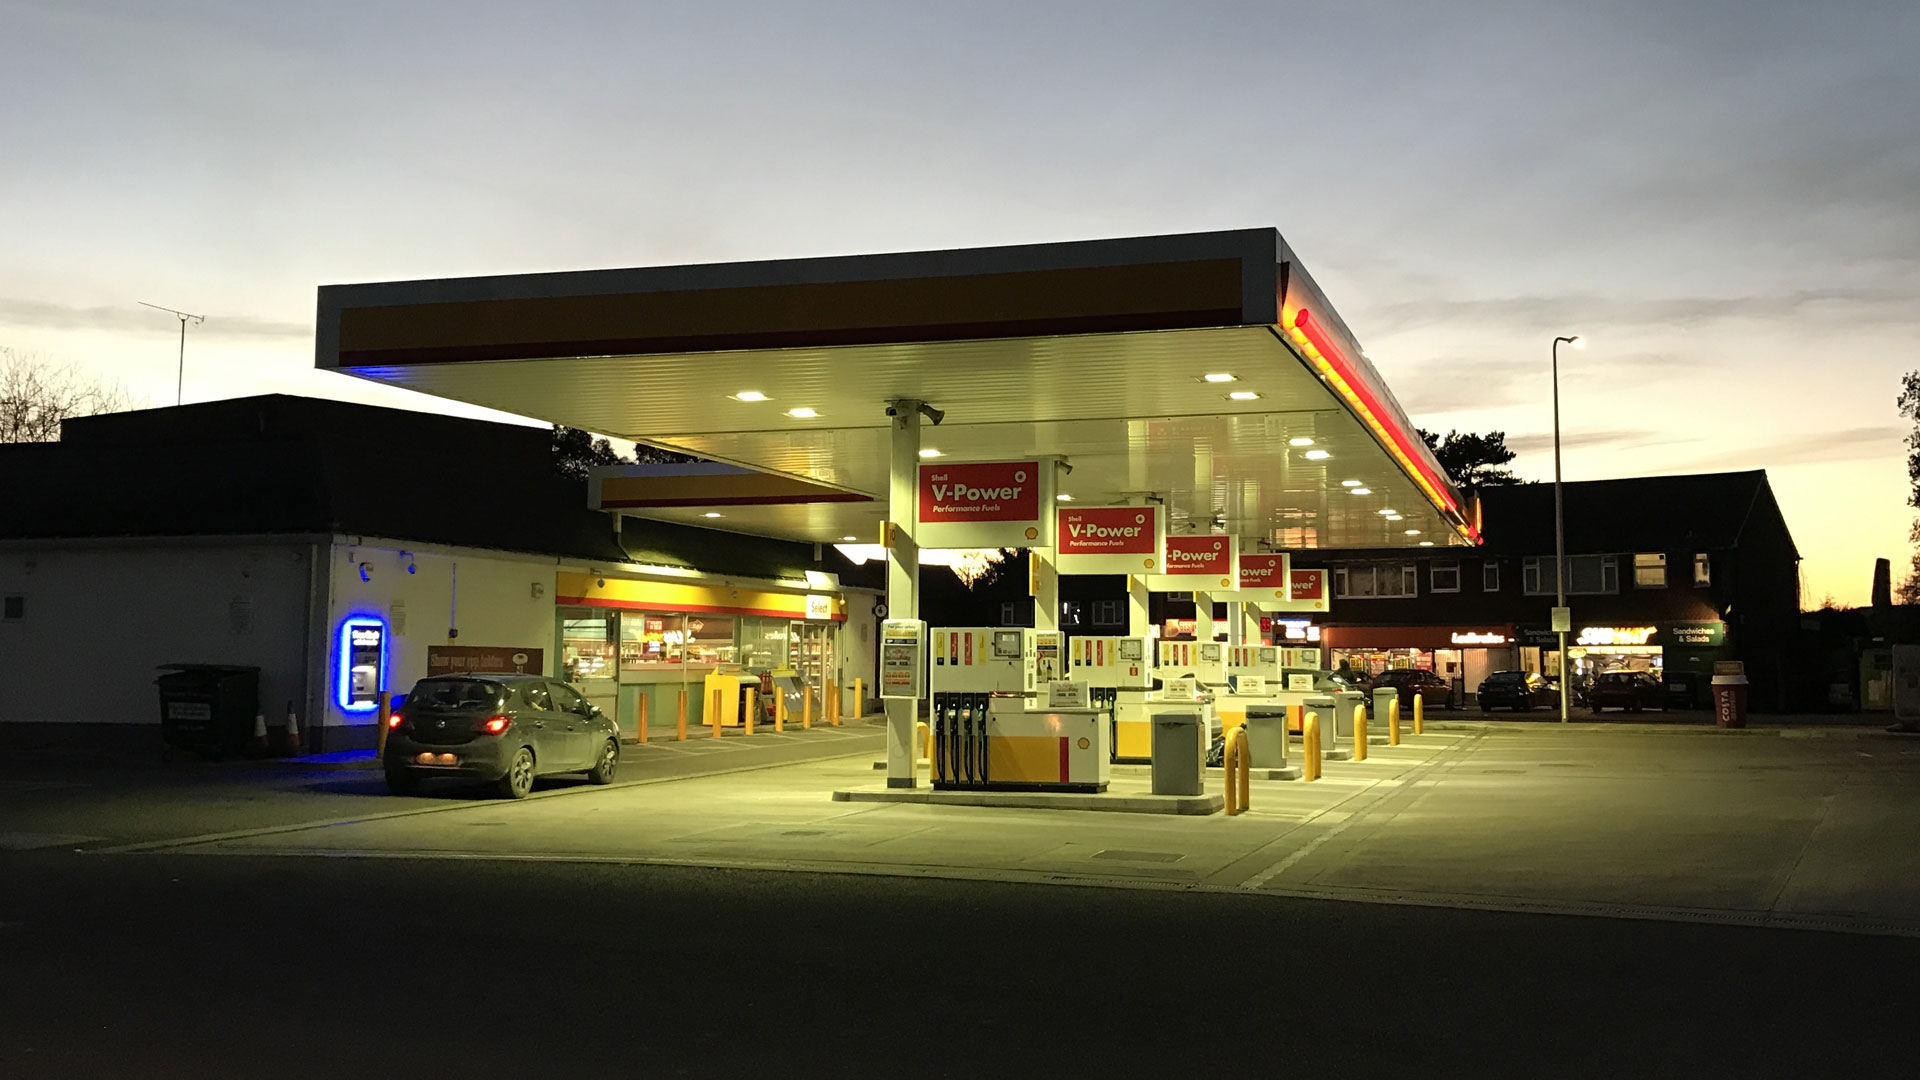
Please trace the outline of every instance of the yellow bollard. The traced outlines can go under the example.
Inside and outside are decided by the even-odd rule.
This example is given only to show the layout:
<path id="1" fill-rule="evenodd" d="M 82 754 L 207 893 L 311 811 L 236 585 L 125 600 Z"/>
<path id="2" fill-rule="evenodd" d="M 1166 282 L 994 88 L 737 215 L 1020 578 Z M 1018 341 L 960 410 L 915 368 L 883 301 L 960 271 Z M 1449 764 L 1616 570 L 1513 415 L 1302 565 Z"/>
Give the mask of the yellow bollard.
<path id="1" fill-rule="evenodd" d="M 836 683 L 830 687 L 830 698 L 829 721 L 831 726 L 840 726 L 842 714 L 842 696 L 841 687 Z"/>
<path id="2" fill-rule="evenodd" d="M 757 690 L 748 686 L 744 691 L 743 709 L 743 721 L 745 734 L 750 736 L 754 734 L 757 708 Z"/>
<path id="3" fill-rule="evenodd" d="M 1423 697 L 1416 695 L 1413 712 L 1413 734 L 1418 735 L 1423 733 L 1424 720 Z"/>
<path id="4" fill-rule="evenodd" d="M 783 732 L 787 715 L 786 696 L 784 689 L 777 686 L 774 692 L 775 700 L 775 732 Z"/>
<path id="5" fill-rule="evenodd" d="M 1307 711 L 1304 716 L 1302 727 L 1303 745 L 1302 777 L 1303 781 L 1313 781 L 1321 778 L 1322 752 L 1317 712 Z"/>
<path id="6" fill-rule="evenodd" d="M 1250 763 L 1245 726 L 1236 729 L 1227 737 L 1224 763 L 1225 811 L 1227 815 L 1234 816 L 1244 812 L 1248 807 L 1250 800 Z"/>
<path id="7" fill-rule="evenodd" d="M 721 724 L 722 692 L 717 688 L 713 693 L 708 710 L 708 718 L 712 738 L 722 738 Z"/>
<path id="8" fill-rule="evenodd" d="M 678 692 L 677 707 L 677 741 L 683 741 L 687 740 L 688 716 L 688 691 L 683 688 Z"/>
<path id="9" fill-rule="evenodd" d="M 801 691 L 802 701 L 802 723 L 803 729 L 811 729 L 813 710 L 812 706 L 813 700 L 812 689 L 803 684 Z"/>
<path id="10" fill-rule="evenodd" d="M 1398 746 L 1401 741 L 1400 703 L 1397 698 L 1390 703 L 1388 716 L 1389 736 L 1388 740 L 1389 745 Z"/>
<path id="11" fill-rule="evenodd" d="M 390 691 L 383 690 L 378 693 L 376 732 L 376 756 L 383 759 L 390 725 L 392 696 Z"/>
<path id="12" fill-rule="evenodd" d="M 915 744 L 921 751 L 923 756 L 932 764 L 932 739 L 929 725 L 923 721 L 916 721 L 915 730 Z"/>
<path id="13" fill-rule="evenodd" d="M 859 719 L 865 716 L 864 703 L 864 683 L 863 678 L 856 678 L 853 685 L 854 689 L 853 698 L 853 719 Z"/>
<path id="14" fill-rule="evenodd" d="M 1365 705 L 1356 706 L 1353 719 L 1353 760 L 1357 762 L 1366 760 L 1368 747 L 1367 714 Z"/>
<path id="15" fill-rule="evenodd" d="M 636 733 L 636 741 L 643 744 L 648 741 L 648 718 L 650 694 L 643 692 L 639 695 L 637 702 Z"/>

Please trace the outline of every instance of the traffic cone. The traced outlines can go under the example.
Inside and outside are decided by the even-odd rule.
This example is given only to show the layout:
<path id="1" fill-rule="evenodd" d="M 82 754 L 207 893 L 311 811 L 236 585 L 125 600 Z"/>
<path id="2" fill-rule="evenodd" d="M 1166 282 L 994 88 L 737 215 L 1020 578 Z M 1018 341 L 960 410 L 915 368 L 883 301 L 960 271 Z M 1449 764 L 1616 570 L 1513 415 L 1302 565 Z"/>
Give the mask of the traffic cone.
<path id="1" fill-rule="evenodd" d="M 300 732 L 297 716 L 289 703 L 284 729 L 283 752 L 291 756 L 296 756 L 301 752 Z"/>
<path id="2" fill-rule="evenodd" d="M 264 714 L 257 713 L 255 718 L 251 746 L 252 751 L 258 756 L 265 756 L 269 751 Z"/>

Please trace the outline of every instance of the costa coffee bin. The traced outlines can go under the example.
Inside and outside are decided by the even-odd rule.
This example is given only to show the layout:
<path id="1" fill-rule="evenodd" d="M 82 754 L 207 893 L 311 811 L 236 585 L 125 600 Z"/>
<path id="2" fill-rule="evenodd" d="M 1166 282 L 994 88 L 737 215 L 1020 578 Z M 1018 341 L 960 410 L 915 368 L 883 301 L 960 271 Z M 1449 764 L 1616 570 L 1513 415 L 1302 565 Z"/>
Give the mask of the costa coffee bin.
<path id="1" fill-rule="evenodd" d="M 1737 661 L 1716 663 L 1711 685 L 1717 727 L 1725 728 L 1742 728 L 1746 727 L 1747 691 L 1748 684 L 1744 674 L 1744 663 Z"/>

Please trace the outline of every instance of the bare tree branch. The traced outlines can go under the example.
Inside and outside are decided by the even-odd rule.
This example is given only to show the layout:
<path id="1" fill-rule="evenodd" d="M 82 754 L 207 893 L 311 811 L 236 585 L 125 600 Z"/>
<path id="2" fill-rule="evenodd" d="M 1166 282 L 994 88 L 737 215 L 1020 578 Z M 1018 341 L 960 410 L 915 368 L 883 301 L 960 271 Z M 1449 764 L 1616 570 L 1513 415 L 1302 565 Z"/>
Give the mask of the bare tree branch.
<path id="1" fill-rule="evenodd" d="M 57 364 L 44 357 L 0 346 L 0 444 L 58 441 L 61 422 L 68 418 L 127 410 L 135 405 L 123 387 L 94 380 L 70 365 Z"/>

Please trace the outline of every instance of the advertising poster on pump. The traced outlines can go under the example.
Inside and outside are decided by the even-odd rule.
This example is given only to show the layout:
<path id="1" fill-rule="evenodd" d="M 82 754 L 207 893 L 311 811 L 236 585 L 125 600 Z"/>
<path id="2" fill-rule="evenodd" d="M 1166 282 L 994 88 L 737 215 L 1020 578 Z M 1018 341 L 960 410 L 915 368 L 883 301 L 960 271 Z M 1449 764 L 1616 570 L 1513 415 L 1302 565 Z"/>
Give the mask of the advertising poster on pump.
<path id="1" fill-rule="evenodd" d="M 1160 573 L 1160 553 L 1164 539 L 1160 507 L 1150 506 L 1062 507 L 1056 511 L 1056 565 L 1060 574 L 1123 574 L 1142 575 Z"/>
<path id="2" fill-rule="evenodd" d="M 916 542 L 922 548 L 1052 547 L 1053 461 L 1043 460 L 919 465 Z"/>
<path id="3" fill-rule="evenodd" d="M 1237 536 L 1215 535 L 1167 536 L 1163 548 L 1163 570 L 1148 583 L 1150 588 L 1159 591 L 1234 592 L 1239 587 L 1239 540 Z"/>

